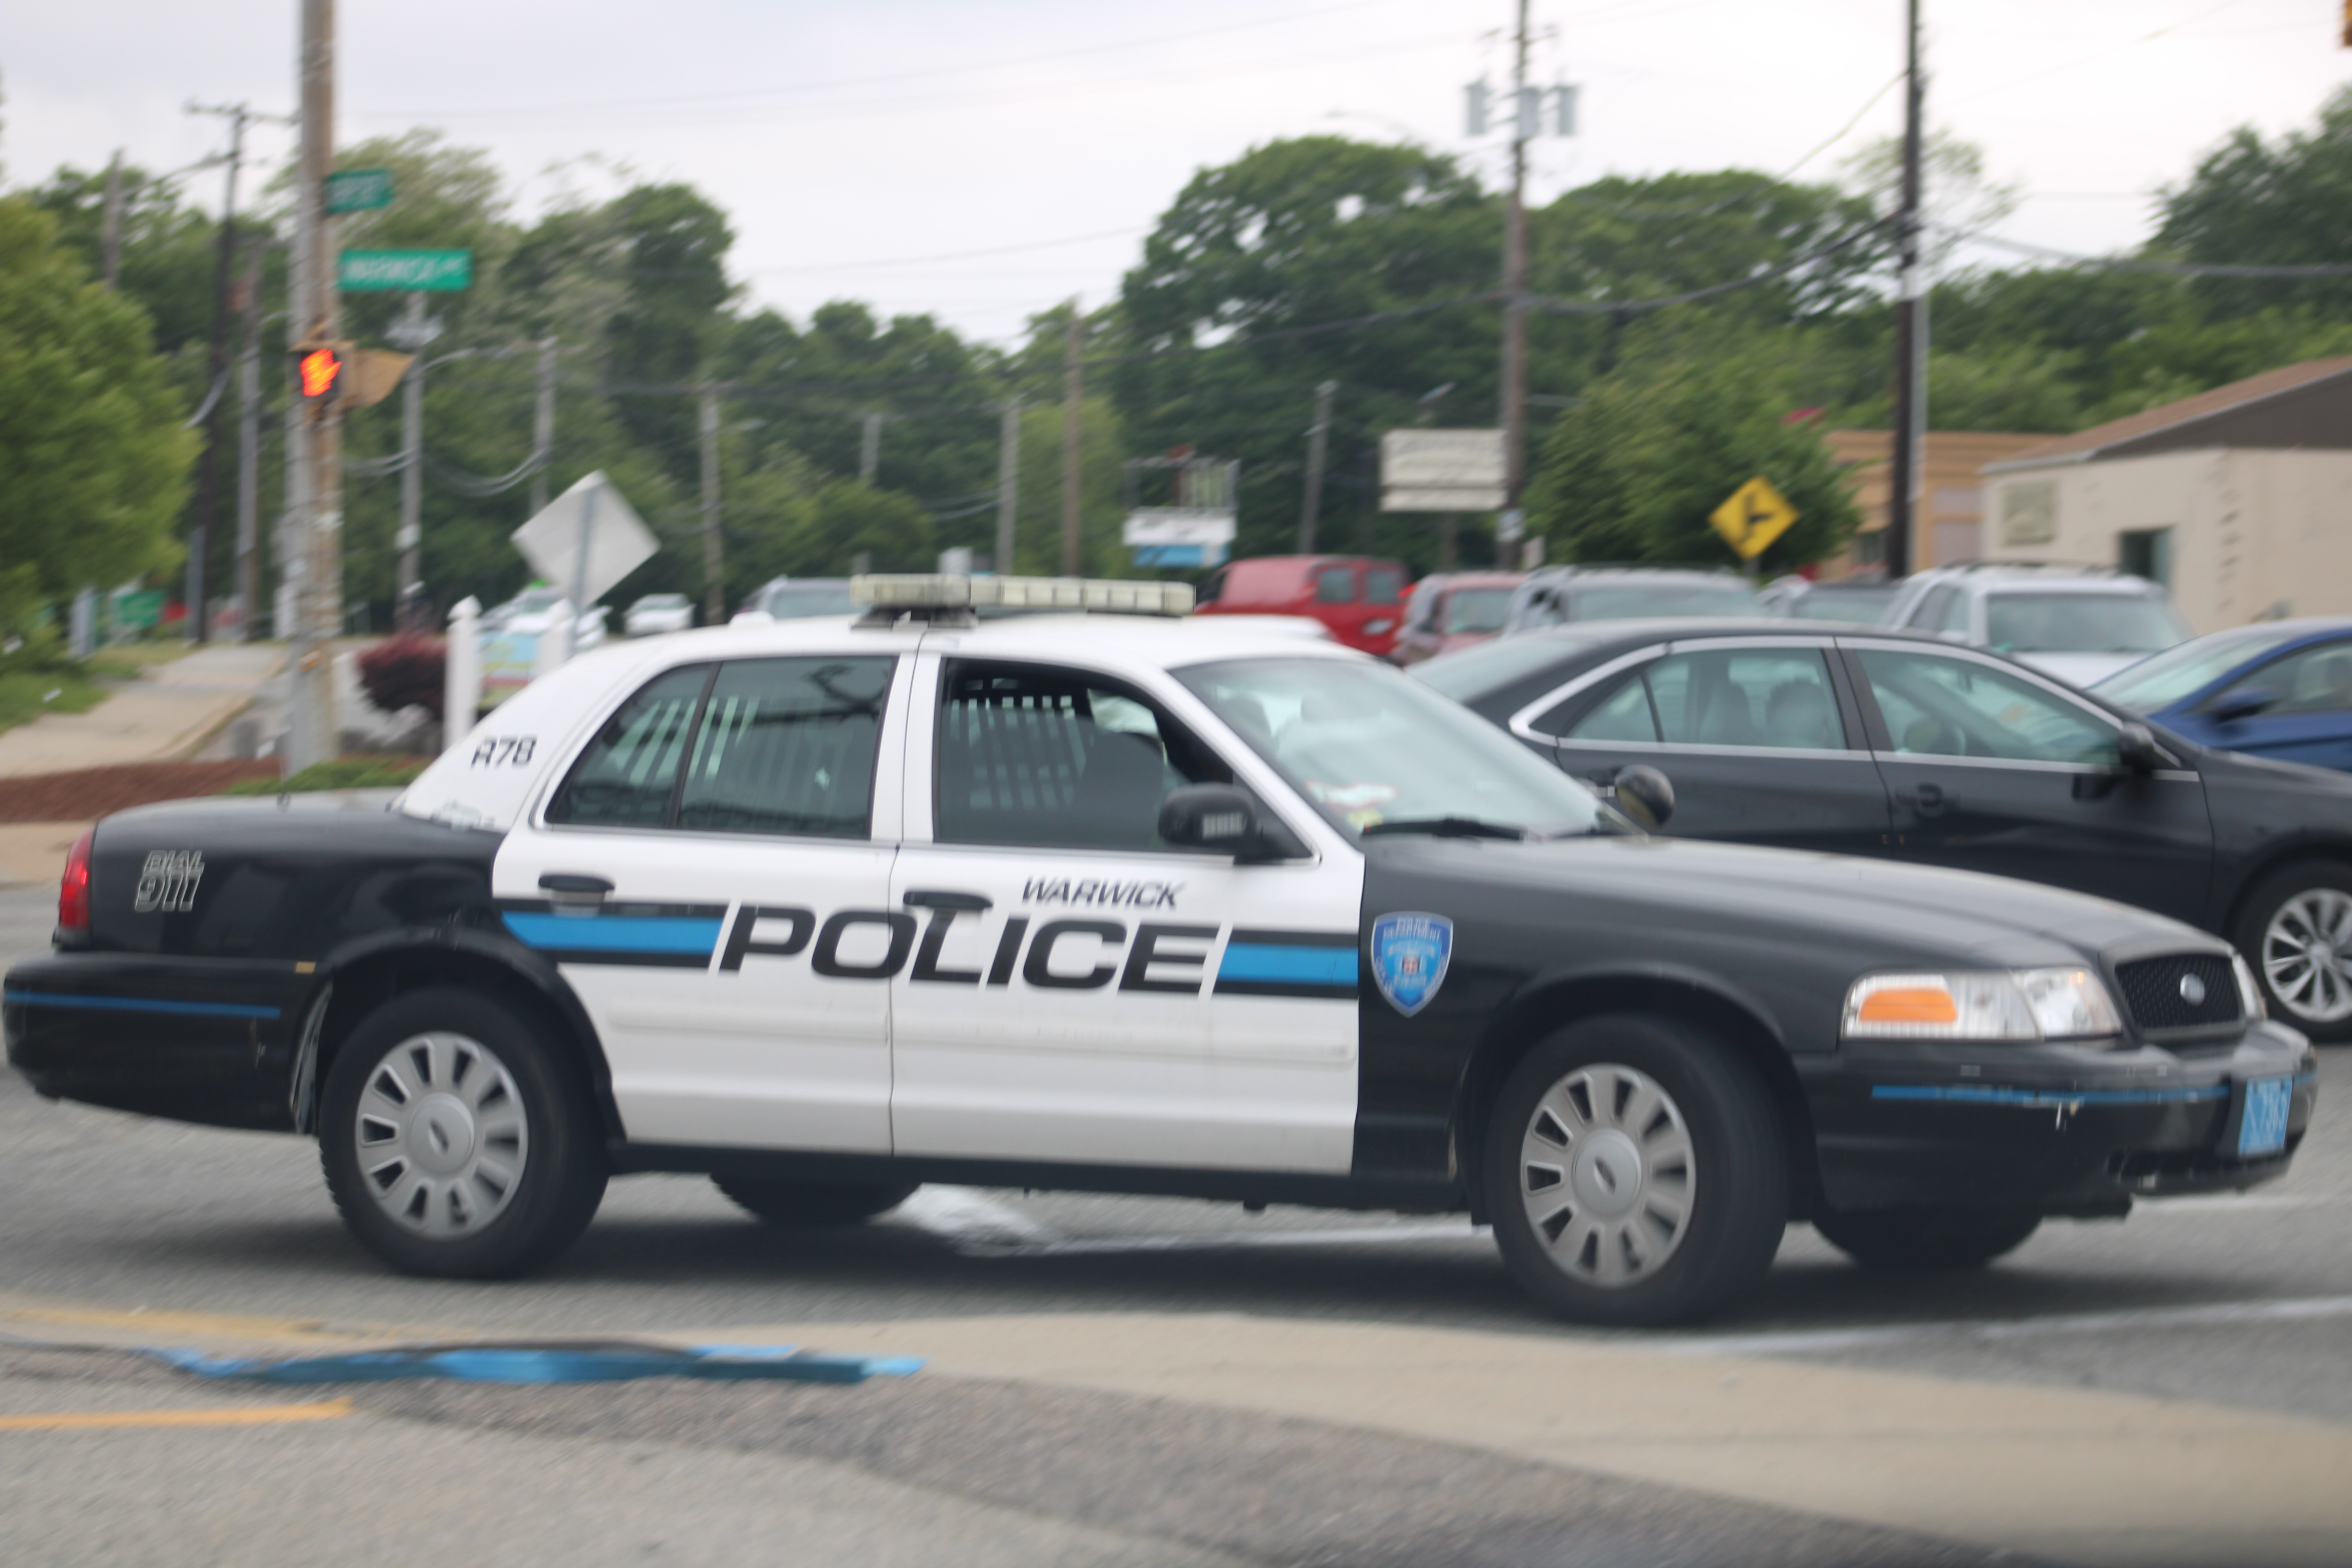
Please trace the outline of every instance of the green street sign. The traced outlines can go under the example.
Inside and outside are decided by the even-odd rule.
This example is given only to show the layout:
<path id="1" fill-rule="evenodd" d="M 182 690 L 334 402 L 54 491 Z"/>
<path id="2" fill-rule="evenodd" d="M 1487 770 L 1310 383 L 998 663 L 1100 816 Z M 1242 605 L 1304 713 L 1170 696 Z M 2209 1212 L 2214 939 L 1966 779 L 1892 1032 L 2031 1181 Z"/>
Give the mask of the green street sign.
<path id="1" fill-rule="evenodd" d="M 340 172 L 329 174 L 325 182 L 325 209 L 330 215 L 382 208 L 390 205 L 394 198 L 394 173 L 386 168 Z"/>
<path id="2" fill-rule="evenodd" d="M 470 287 L 472 274 L 471 249 L 352 249 L 341 253 L 338 287 L 344 291 L 458 291 Z"/>

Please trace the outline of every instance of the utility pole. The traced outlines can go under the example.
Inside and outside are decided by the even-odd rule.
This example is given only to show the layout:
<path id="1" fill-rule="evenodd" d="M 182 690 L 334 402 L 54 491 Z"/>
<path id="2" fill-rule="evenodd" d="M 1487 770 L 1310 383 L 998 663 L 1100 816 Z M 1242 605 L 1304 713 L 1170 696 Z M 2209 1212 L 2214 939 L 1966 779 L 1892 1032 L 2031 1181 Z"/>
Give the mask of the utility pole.
<path id="1" fill-rule="evenodd" d="M 1335 381 L 1325 381 L 1317 387 L 1316 415 L 1310 433 L 1307 472 L 1298 531 L 1297 553 L 1314 553 L 1323 484 L 1331 404 L 1339 384 Z"/>
<path id="2" fill-rule="evenodd" d="M 257 538 L 258 472 L 261 395 L 258 338 L 263 247 L 250 247 L 242 295 L 244 331 L 238 366 L 239 395 L 236 517 L 234 590 L 241 614 L 236 640 L 252 642 L 258 608 Z"/>
<path id="3" fill-rule="evenodd" d="M 700 390 L 700 461 L 703 563 L 705 584 L 705 625 L 717 626 L 726 622 L 722 566 L 722 545 L 719 526 L 719 413 L 718 384 L 705 382 Z"/>
<path id="4" fill-rule="evenodd" d="M 395 589 L 395 628 L 402 631 L 419 630 L 423 624 L 418 613 L 423 585 L 421 582 L 421 497 L 424 384 L 427 366 L 424 351 L 435 334 L 426 318 L 425 294 L 420 291 L 411 291 L 396 341 L 415 354 L 404 374 L 403 417 L 403 454 L 400 524 L 395 542 L 400 552 Z"/>
<path id="5" fill-rule="evenodd" d="M 881 429 L 886 416 L 879 412 L 868 412 L 863 416 L 859 481 L 869 486 L 875 484 L 877 474 Z"/>
<path id="6" fill-rule="evenodd" d="M 1900 211 L 1897 216 L 1900 277 L 1895 316 L 1895 379 L 1885 564 L 1889 578 L 1902 578 L 1913 569 L 1915 521 L 1921 489 L 1926 417 L 1926 311 L 1921 279 L 1922 129 L 1924 86 L 1920 69 L 1920 0 L 1907 0 L 1906 108 Z"/>
<path id="7" fill-rule="evenodd" d="M 102 213 L 101 241 L 101 268 L 103 282 L 110 290 L 118 288 L 124 198 L 123 184 L 122 153 L 118 149 L 110 163 L 107 172 Z"/>
<path id="8" fill-rule="evenodd" d="M 536 517 L 548 505 L 549 470 L 551 466 L 555 416 L 556 341 L 551 333 L 540 339 L 537 372 L 537 388 L 532 453 L 539 465 L 530 481 L 530 515 Z"/>
<path id="9" fill-rule="evenodd" d="M 1511 134 L 1511 188 L 1507 208 L 1503 276 L 1504 310 L 1501 362 L 1501 418 L 1505 454 L 1505 513 L 1517 513 L 1526 480 L 1527 319 L 1526 307 L 1528 253 L 1525 193 L 1528 141 L 1540 129 L 1528 89 L 1530 0 L 1517 0 Z"/>
<path id="10" fill-rule="evenodd" d="M 217 512 L 225 382 L 228 370 L 229 300 L 235 259 L 236 196 L 245 128 L 254 117 L 244 103 L 213 107 L 189 102 L 186 112 L 226 117 L 231 137 L 215 272 L 213 324 L 207 363 L 208 409 L 205 421 L 205 441 L 200 464 L 195 512 L 189 531 L 185 595 L 188 636 L 196 644 L 207 641 L 207 572 L 210 539 Z M 118 175 L 110 174 L 110 187 L 119 187 Z"/>
<path id="11" fill-rule="evenodd" d="M 1015 524 L 1017 511 L 1021 403 L 1017 397 L 1007 401 L 1001 413 L 1000 467 L 996 530 L 993 566 L 998 574 L 1012 574 L 1015 569 Z"/>
<path id="12" fill-rule="evenodd" d="M 1083 353 L 1085 321 L 1080 300 L 1075 296 L 1069 305 L 1066 343 L 1060 569 L 1064 576 L 1077 576 L 1081 570 L 1081 513 Z"/>
<path id="13" fill-rule="evenodd" d="M 299 426 L 309 458 L 304 505 L 294 516 L 296 543 L 304 559 L 296 608 L 296 637 L 290 652 L 291 696 L 286 768 L 289 774 L 333 757 L 339 749 L 331 668 L 331 641 L 341 631 L 341 414 L 331 404 Z M 300 141 L 295 187 L 296 233 L 303 276 L 303 297 L 294 320 L 297 340 L 332 340 L 339 336 L 339 289 L 333 219 L 325 212 L 325 182 L 334 161 L 335 0 L 301 0 L 299 61 Z"/>

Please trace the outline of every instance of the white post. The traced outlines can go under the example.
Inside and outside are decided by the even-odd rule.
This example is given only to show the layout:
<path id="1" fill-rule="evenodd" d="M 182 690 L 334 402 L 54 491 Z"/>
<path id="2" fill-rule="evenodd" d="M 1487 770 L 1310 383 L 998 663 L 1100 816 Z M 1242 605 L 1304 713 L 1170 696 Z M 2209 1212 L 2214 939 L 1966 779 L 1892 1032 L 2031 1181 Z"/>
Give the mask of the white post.
<path id="1" fill-rule="evenodd" d="M 467 741 L 478 710 L 481 692 L 481 665 L 478 618 L 482 606 L 469 595 L 452 607 L 449 616 L 445 656 L 444 752 L 453 751 Z"/>
<path id="2" fill-rule="evenodd" d="M 562 667 L 571 656 L 578 612 L 568 600 L 557 604 L 549 613 L 549 626 L 540 635 L 533 668 L 533 679 Z"/>

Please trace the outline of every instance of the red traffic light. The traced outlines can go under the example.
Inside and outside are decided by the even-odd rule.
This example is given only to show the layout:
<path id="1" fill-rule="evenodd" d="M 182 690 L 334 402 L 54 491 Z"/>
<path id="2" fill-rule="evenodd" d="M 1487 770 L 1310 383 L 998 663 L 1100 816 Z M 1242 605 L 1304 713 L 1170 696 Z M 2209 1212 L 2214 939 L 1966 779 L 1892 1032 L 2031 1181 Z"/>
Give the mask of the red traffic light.
<path id="1" fill-rule="evenodd" d="M 345 363 L 331 347 L 318 347 L 301 354 L 298 361 L 302 396 L 307 399 L 325 399 L 334 395 Z"/>

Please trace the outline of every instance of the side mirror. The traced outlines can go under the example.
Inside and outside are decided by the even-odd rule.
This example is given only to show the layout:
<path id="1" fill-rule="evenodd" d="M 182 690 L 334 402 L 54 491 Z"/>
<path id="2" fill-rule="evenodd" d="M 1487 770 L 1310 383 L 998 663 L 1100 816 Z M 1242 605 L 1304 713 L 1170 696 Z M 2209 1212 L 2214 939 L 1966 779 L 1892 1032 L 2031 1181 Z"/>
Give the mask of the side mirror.
<path id="1" fill-rule="evenodd" d="M 1675 790 L 1668 777 L 1659 769 L 1637 763 L 1624 768 L 1616 774 L 1612 784 L 1616 805 L 1623 814 L 1646 831 L 1658 832 L 1672 816 L 1675 805 Z"/>
<path id="2" fill-rule="evenodd" d="M 2276 705 L 2280 700 L 2279 694 L 2268 689 L 2258 687 L 2242 687 L 2226 692 L 2213 700 L 2206 709 L 2208 715 L 2219 722 L 2232 722 L 2256 715 Z"/>
<path id="3" fill-rule="evenodd" d="M 1239 861 L 1276 860 L 1305 855 L 1307 849 L 1278 824 L 1262 823 L 1251 795 L 1235 786 L 1218 783 L 1178 786 L 1163 798 L 1158 819 L 1159 837 L 1174 847 L 1232 854 Z"/>
<path id="4" fill-rule="evenodd" d="M 2118 731 L 2116 740 L 2120 764 L 2125 771 L 2141 774 L 2150 773 L 2167 765 L 2170 760 L 2158 745 L 2152 731 L 2146 724 L 2126 721 Z"/>

